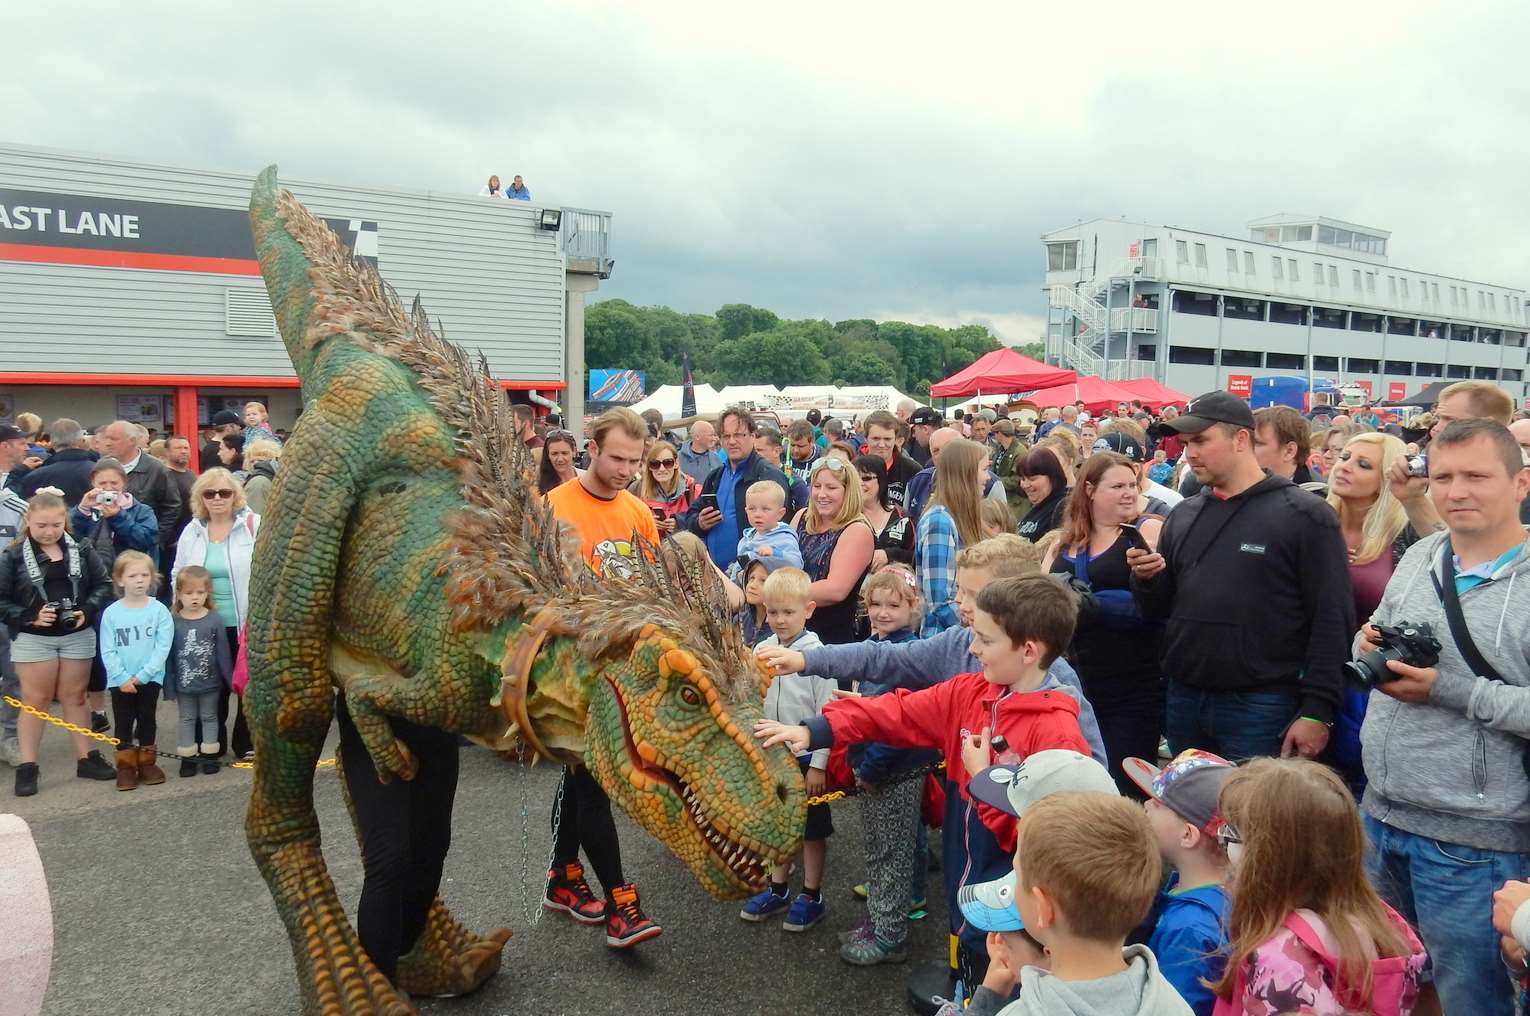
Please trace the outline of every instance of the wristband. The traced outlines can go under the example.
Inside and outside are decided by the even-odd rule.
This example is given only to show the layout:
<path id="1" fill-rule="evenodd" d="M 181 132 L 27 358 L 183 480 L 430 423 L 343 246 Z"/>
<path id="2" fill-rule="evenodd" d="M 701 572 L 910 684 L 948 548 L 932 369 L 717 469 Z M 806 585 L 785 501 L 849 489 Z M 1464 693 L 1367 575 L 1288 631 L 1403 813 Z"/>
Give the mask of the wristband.
<path id="1" fill-rule="evenodd" d="M 1333 724 L 1329 721 L 1324 721 L 1308 716 L 1299 716 L 1298 719 L 1310 722 L 1322 724 L 1326 727 L 1331 728 Z"/>

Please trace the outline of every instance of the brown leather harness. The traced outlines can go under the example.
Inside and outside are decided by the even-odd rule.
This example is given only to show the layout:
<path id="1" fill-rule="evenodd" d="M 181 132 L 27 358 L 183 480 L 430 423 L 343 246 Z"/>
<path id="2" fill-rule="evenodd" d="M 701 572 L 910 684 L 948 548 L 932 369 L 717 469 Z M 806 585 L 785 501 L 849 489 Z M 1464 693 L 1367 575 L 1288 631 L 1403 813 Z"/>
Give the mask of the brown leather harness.
<path id="1" fill-rule="evenodd" d="M 537 736 L 528 715 L 526 705 L 531 670 L 547 638 L 572 634 L 571 630 L 560 621 L 555 607 L 549 605 L 543 607 L 532 620 L 518 629 L 502 680 L 499 706 L 508 723 L 514 726 L 522 743 L 531 748 L 535 755 L 551 760 L 557 760 Z"/>

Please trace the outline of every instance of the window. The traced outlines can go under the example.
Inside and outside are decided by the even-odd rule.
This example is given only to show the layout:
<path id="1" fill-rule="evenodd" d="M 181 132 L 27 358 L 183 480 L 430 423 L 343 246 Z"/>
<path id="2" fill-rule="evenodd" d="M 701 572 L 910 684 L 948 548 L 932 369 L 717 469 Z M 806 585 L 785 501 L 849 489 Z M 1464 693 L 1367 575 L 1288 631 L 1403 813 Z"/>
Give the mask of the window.
<path id="1" fill-rule="evenodd" d="M 1284 241 L 1289 242 L 1301 241 L 1302 242 L 1310 241 L 1312 237 L 1312 228 L 1309 224 L 1308 226 L 1286 226 L 1281 228 L 1282 236 Z"/>
<path id="2" fill-rule="evenodd" d="M 1338 356 L 1331 356 L 1315 355 L 1313 358 L 1313 369 L 1316 371 L 1327 371 L 1338 372 L 1340 363 Z"/>
<path id="3" fill-rule="evenodd" d="M 1382 331 L 1382 319 L 1380 315 L 1360 312 L 1352 312 L 1351 317 L 1350 329 L 1354 331 L 1377 333 Z"/>
<path id="4" fill-rule="evenodd" d="M 1376 272 L 1367 272 L 1365 275 L 1365 287 L 1368 294 L 1374 295 L 1376 291 Z"/>
<path id="5" fill-rule="evenodd" d="M 1258 368 L 1263 366 L 1262 360 L 1263 354 L 1256 350 L 1243 350 L 1224 348 L 1221 352 L 1221 365 L 1227 367 L 1246 367 Z"/>
<path id="6" fill-rule="evenodd" d="M 1452 285 L 1448 287 L 1450 296 L 1450 303 L 1452 308 L 1458 307 L 1458 288 Z"/>
<path id="7" fill-rule="evenodd" d="M 1332 245 L 1336 243 L 1334 228 L 1327 226 L 1319 226 L 1318 231 L 1318 240 L 1319 244 Z"/>
<path id="8" fill-rule="evenodd" d="M 1415 372 L 1416 376 L 1425 377 L 1441 377 L 1444 373 L 1444 365 L 1439 363 L 1419 362 L 1415 364 Z"/>
<path id="9" fill-rule="evenodd" d="M 1299 281 L 1298 262 L 1294 259 L 1288 259 L 1287 265 L 1288 267 L 1288 276 L 1291 281 Z"/>
<path id="10" fill-rule="evenodd" d="M 1501 380 L 1508 381 L 1518 381 L 1522 380 L 1523 372 L 1519 369 L 1504 368 L 1502 372 Z"/>
<path id="11" fill-rule="evenodd" d="M 1415 319 L 1393 316 L 1388 319 L 1388 333 L 1398 335 L 1416 335 L 1417 323 Z"/>
<path id="12" fill-rule="evenodd" d="M 1409 289 L 1408 280 L 1405 278 L 1399 278 L 1400 288 L 1400 294 L 1402 299 L 1406 301 L 1409 297 Z"/>
<path id="13" fill-rule="evenodd" d="M 1260 321 L 1264 320 L 1264 301 L 1234 297 L 1224 297 L 1223 304 L 1223 316 L 1228 319 L 1234 319 Z"/>
<path id="14" fill-rule="evenodd" d="M 1182 313 L 1213 317 L 1217 315 L 1217 298 L 1211 294 L 1180 290 L 1175 290 L 1174 296 L 1173 310 Z"/>
<path id="15" fill-rule="evenodd" d="M 1239 267 L 1236 249 L 1229 248 L 1225 249 L 1226 263 L 1226 268 L 1229 273 L 1238 273 Z"/>
<path id="16" fill-rule="evenodd" d="M 1272 323 L 1279 323 L 1293 325 L 1304 325 L 1306 321 L 1306 313 L 1307 309 L 1305 305 L 1276 302 L 1272 302 L 1270 306 L 1269 319 Z"/>
<path id="17" fill-rule="evenodd" d="M 1336 229 L 1334 232 L 1334 241 L 1335 245 L 1343 247 L 1352 247 L 1354 236 L 1350 230 Z"/>
<path id="18" fill-rule="evenodd" d="M 1387 374 L 1407 376 L 1412 376 L 1413 372 L 1413 363 L 1406 361 L 1386 360 L 1383 365 L 1383 373 Z"/>
<path id="19" fill-rule="evenodd" d="M 1306 368 L 1306 358 L 1303 354 L 1281 353 L 1266 353 L 1266 362 L 1265 367 L 1269 369 L 1292 370 L 1300 371 Z"/>
<path id="20" fill-rule="evenodd" d="M 1361 292 L 1362 286 L 1361 272 L 1357 269 L 1352 269 L 1352 285 L 1354 290 L 1357 294 Z"/>
<path id="21" fill-rule="evenodd" d="M 1256 274 L 1255 261 L 1254 254 L 1250 251 L 1243 251 L 1244 272 L 1248 275 L 1252 276 Z"/>
<path id="22" fill-rule="evenodd" d="M 1388 289 L 1388 294 L 1390 302 L 1395 302 L 1397 297 L 1397 292 L 1396 277 L 1391 275 L 1387 275 Z"/>
<path id="23" fill-rule="evenodd" d="M 1346 311 L 1331 308 L 1315 307 L 1313 311 L 1313 326 L 1318 327 L 1336 329 L 1346 329 Z"/>
<path id="24" fill-rule="evenodd" d="M 1328 282 L 1329 286 L 1337 289 L 1339 282 L 1338 271 L 1335 265 L 1330 264 L 1327 266 L 1328 278 Z"/>
<path id="25" fill-rule="evenodd" d="M 1433 303 L 1434 302 L 1437 306 L 1440 301 L 1440 297 L 1438 284 L 1432 282 L 1429 284 Z"/>
<path id="26" fill-rule="evenodd" d="M 1189 264 L 1189 251 L 1188 242 L 1181 240 L 1176 240 L 1176 260 L 1178 264 Z"/>
<path id="27" fill-rule="evenodd" d="M 1471 325 L 1452 324 L 1450 338 L 1457 341 L 1472 342 L 1476 340 L 1476 329 Z"/>
<path id="28" fill-rule="evenodd" d="M 1425 320 L 1420 322 L 1418 333 L 1420 337 L 1432 339 L 1439 339 L 1444 335 L 1445 327 L 1442 322 Z"/>
<path id="29" fill-rule="evenodd" d="M 1147 238 L 1142 240 L 1141 249 L 1143 257 L 1157 257 L 1157 238 Z"/>
<path id="30" fill-rule="evenodd" d="M 1207 246 L 1203 243 L 1195 243 L 1196 267 L 1203 269 L 1208 268 Z"/>
<path id="31" fill-rule="evenodd" d="M 1448 364 L 1446 370 L 1446 376 L 1449 378 L 1470 378 L 1470 369 L 1467 365 L 1457 364 Z"/>
<path id="32" fill-rule="evenodd" d="M 1479 289 L 1477 292 L 1477 300 L 1478 310 L 1481 311 L 1485 310 L 1485 302 L 1484 291 Z"/>
<path id="33" fill-rule="evenodd" d="M 1279 226 L 1253 230 L 1253 238 L 1267 243 L 1276 244 L 1280 243 L 1281 230 Z"/>
<path id="34" fill-rule="evenodd" d="M 1283 265 L 1283 261 L 1281 257 L 1276 256 L 1272 258 L 1272 277 L 1276 280 L 1281 280 L 1284 278 Z"/>
<path id="35" fill-rule="evenodd" d="M 1497 380 L 1498 371 L 1496 367 L 1478 366 L 1473 369 L 1473 376 L 1476 379 L 1491 380 Z"/>
<path id="36" fill-rule="evenodd" d="M 1359 374 L 1373 374 L 1379 372 L 1379 361 L 1375 359 L 1346 358 L 1345 372 Z"/>
<path id="37" fill-rule="evenodd" d="M 1526 343 L 1526 333 L 1522 331 L 1509 331 L 1505 333 L 1505 345 L 1512 347 L 1524 347 Z"/>
<path id="38" fill-rule="evenodd" d="M 1323 286 L 1325 277 L 1323 271 L 1323 265 L 1319 262 L 1313 262 L 1313 274 L 1316 285 Z"/>
<path id="39" fill-rule="evenodd" d="M 1170 362 L 1178 364 L 1213 365 L 1215 351 L 1211 348 L 1176 346 L 1171 345 L 1169 352 Z"/>
<path id="40" fill-rule="evenodd" d="M 1488 293 L 1489 307 L 1490 312 L 1496 315 L 1497 311 L 1496 300 L 1496 293 L 1490 292 Z"/>
<path id="41" fill-rule="evenodd" d="M 1498 345 L 1502 345 L 1502 334 L 1501 330 L 1495 329 L 1481 329 L 1480 341 L 1486 344 Z"/>
<path id="42" fill-rule="evenodd" d="M 1048 271 L 1070 271 L 1078 269 L 1078 241 L 1047 243 Z"/>

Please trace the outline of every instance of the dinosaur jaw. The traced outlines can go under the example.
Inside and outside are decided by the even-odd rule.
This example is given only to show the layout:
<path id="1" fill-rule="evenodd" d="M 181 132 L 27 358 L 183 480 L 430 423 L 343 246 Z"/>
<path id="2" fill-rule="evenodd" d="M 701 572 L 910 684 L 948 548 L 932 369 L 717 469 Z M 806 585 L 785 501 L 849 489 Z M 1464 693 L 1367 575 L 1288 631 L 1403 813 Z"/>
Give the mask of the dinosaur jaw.
<path id="1" fill-rule="evenodd" d="M 630 767 L 627 780 L 638 790 L 650 793 L 667 793 L 681 804 L 682 815 L 703 845 L 712 862 L 710 866 L 726 876 L 733 890 L 740 892 L 755 892 L 764 885 L 774 864 L 774 851 L 750 836 L 732 828 L 729 823 L 713 812 L 682 776 L 663 765 L 657 751 L 647 743 L 638 744 L 634 739 L 624 698 L 614 682 L 607 680 L 620 713 L 626 757 Z"/>

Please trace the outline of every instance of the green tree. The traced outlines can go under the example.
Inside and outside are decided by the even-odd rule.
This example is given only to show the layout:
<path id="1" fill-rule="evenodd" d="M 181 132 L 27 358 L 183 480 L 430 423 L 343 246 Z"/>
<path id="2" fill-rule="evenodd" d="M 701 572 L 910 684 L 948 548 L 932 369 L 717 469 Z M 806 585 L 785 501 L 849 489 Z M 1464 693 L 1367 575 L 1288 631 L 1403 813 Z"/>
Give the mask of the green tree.
<path id="1" fill-rule="evenodd" d="M 1023 355 L 1039 361 L 1042 360 L 1045 354 L 1045 346 L 1044 342 L 1038 341 L 1023 344 L 1016 349 Z"/>
<path id="2" fill-rule="evenodd" d="M 737 340 L 720 344 L 717 354 L 718 370 L 727 383 L 770 383 L 778 386 L 827 383 L 830 376 L 828 363 L 812 342 L 803 340 L 802 336 L 780 331 L 771 331 L 748 335 Z"/>
<path id="3" fill-rule="evenodd" d="M 724 341 L 736 339 L 756 333 L 769 331 L 777 325 L 780 320 L 776 314 L 770 311 L 745 304 L 727 304 L 718 309 L 716 316 L 719 327 L 719 338 Z"/>

